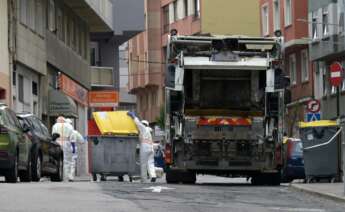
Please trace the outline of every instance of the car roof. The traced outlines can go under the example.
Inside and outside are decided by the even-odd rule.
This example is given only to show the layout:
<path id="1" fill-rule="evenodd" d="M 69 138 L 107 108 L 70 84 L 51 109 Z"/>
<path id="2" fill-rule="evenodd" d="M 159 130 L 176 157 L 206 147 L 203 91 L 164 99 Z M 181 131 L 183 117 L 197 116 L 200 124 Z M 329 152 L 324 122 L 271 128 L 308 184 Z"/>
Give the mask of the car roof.
<path id="1" fill-rule="evenodd" d="M 35 116 L 33 114 L 29 113 L 18 113 L 16 114 L 18 117 L 25 118 Z"/>

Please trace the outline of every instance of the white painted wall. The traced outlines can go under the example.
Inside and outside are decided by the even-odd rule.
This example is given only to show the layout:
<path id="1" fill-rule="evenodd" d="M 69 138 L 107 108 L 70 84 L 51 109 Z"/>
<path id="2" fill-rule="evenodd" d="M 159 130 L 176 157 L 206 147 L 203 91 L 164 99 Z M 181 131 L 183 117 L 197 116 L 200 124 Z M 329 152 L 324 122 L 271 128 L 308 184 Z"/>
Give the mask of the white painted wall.
<path id="1" fill-rule="evenodd" d="M 7 5 L 7 1 L 1 0 L 0 3 L 0 80 L 0 87 L 6 88 L 8 86 L 8 82 L 5 85 L 3 81 L 6 77 L 8 81 L 10 66 L 9 68 L 9 61 L 8 40 L 8 22 Z M 7 96 L 9 92 L 7 89 Z"/>

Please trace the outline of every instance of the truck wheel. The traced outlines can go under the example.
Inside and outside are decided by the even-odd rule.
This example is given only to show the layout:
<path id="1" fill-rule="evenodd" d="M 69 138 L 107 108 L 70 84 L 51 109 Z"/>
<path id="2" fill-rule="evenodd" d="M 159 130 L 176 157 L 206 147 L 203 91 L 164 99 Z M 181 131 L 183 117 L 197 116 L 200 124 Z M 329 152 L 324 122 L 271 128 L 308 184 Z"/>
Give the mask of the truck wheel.
<path id="1" fill-rule="evenodd" d="M 177 171 L 171 170 L 167 170 L 166 175 L 166 182 L 169 184 L 174 184 L 179 183 L 179 173 Z"/>
<path id="2" fill-rule="evenodd" d="M 181 172 L 182 182 L 184 184 L 195 184 L 196 182 L 196 174 L 195 172 L 187 171 L 182 173 Z"/>
<path id="3" fill-rule="evenodd" d="M 5 176 L 5 181 L 8 183 L 15 183 L 17 182 L 18 174 L 18 155 L 16 158 L 15 156 L 15 160 L 13 165 L 11 169 L 7 171 L 7 172 Z"/>
<path id="4" fill-rule="evenodd" d="M 96 173 L 92 173 L 92 177 L 93 181 L 95 181 L 96 183 L 97 179 L 97 174 Z"/>
<path id="5" fill-rule="evenodd" d="M 270 174 L 270 178 L 269 176 L 270 181 L 270 185 L 275 186 L 279 186 L 281 181 L 281 176 L 280 172 L 278 172 L 276 173 Z"/>

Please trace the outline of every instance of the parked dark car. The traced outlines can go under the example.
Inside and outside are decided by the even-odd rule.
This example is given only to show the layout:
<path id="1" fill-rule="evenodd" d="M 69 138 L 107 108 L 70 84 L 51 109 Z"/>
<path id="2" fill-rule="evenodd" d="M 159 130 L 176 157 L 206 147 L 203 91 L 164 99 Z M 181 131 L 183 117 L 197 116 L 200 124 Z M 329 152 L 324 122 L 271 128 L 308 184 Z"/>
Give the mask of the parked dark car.
<path id="1" fill-rule="evenodd" d="M 32 142 L 24 132 L 28 132 L 28 128 L 22 128 L 14 112 L 10 108 L 3 104 L 0 104 L 0 174 L 5 176 L 5 182 L 16 183 L 19 175 L 19 177 L 22 182 L 27 182 L 31 181 L 31 154 L 30 150 L 32 146 Z"/>
<path id="2" fill-rule="evenodd" d="M 294 180 L 295 179 L 305 179 L 304 161 L 303 158 L 303 149 L 301 139 L 289 138 L 283 142 L 284 155 L 282 171 L 282 181 L 285 182 L 290 182 Z"/>
<path id="3" fill-rule="evenodd" d="M 39 181 L 42 176 L 46 176 L 50 177 L 52 181 L 63 181 L 63 151 L 60 145 L 56 141 L 57 138 L 51 136 L 47 128 L 42 121 L 32 114 L 24 113 L 16 114 L 23 128 L 28 128 L 29 130 L 27 134 L 31 140 L 33 145 L 31 150 L 32 168 L 32 181 Z"/>

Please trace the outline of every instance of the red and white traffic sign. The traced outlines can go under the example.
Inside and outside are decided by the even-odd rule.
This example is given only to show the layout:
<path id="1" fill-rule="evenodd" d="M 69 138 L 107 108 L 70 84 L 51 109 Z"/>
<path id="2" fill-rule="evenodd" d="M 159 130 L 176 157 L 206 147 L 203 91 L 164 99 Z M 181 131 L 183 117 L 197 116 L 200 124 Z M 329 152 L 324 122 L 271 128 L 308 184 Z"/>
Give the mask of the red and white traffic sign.
<path id="1" fill-rule="evenodd" d="M 330 81 L 331 85 L 337 87 L 341 85 L 343 77 L 343 69 L 342 65 L 338 62 L 333 62 L 330 66 Z"/>
<path id="2" fill-rule="evenodd" d="M 320 112 L 321 106 L 320 101 L 315 99 L 311 99 L 313 100 L 309 100 L 307 103 L 307 111 L 311 113 L 316 113 Z"/>

